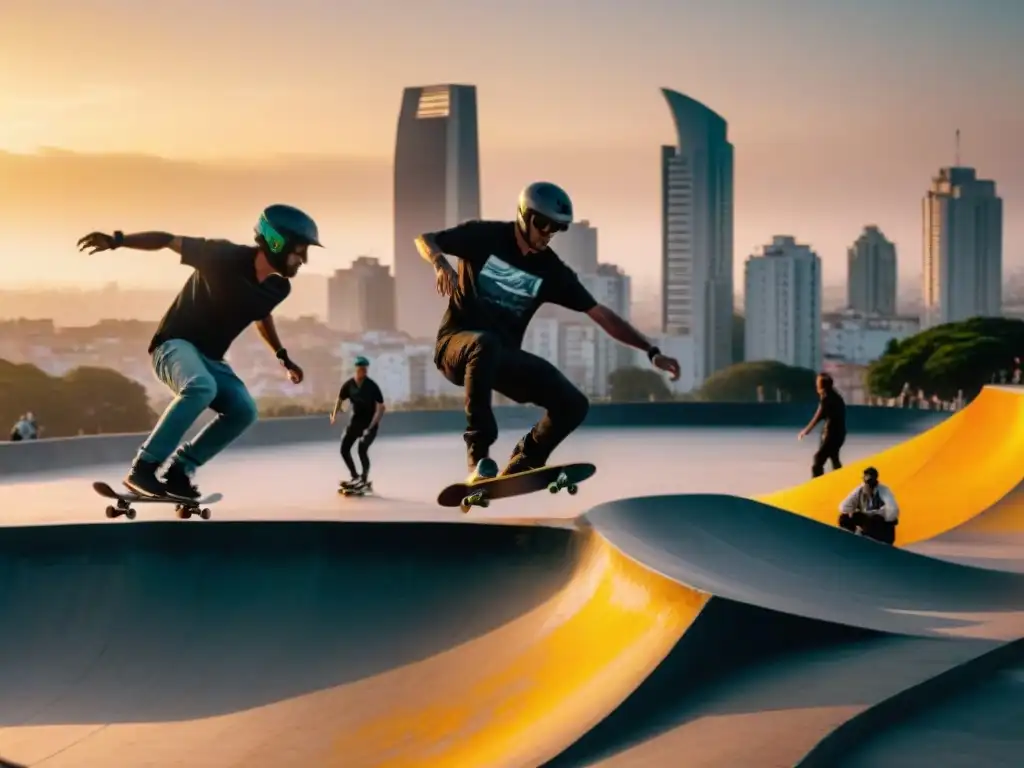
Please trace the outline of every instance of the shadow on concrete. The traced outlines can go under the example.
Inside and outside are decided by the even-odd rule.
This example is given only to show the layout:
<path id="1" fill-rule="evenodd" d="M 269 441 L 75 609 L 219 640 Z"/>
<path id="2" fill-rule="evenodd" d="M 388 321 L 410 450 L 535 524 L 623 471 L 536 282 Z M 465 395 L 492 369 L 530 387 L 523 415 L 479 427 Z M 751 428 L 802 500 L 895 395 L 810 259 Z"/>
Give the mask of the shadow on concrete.
<path id="1" fill-rule="evenodd" d="M 253 522 L 160 522 L 0 529 L 0 680 L 0 725 L 148 722 L 207 717 L 249 708 L 375 675 L 452 648 L 513 619 L 541 603 L 566 583 L 575 564 L 572 532 L 556 529 L 485 525 Z"/>

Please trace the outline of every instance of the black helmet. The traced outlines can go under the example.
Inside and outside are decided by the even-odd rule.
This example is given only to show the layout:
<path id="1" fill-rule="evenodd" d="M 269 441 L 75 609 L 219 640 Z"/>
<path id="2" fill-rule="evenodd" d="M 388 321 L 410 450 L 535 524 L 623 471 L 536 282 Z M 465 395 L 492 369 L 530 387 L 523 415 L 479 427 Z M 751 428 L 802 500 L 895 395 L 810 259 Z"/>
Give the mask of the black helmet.
<path id="1" fill-rule="evenodd" d="M 517 215 L 519 225 L 525 233 L 531 218 L 539 228 L 546 228 L 556 231 L 565 231 L 573 219 L 573 207 L 570 197 L 561 187 L 549 182 L 533 182 L 520 192 Z"/>
<path id="2" fill-rule="evenodd" d="M 282 204 L 275 204 L 264 209 L 255 228 L 257 240 L 261 245 L 265 245 L 271 256 L 284 256 L 291 252 L 295 246 L 304 244 L 321 247 L 317 225 L 310 216 L 297 208 Z"/>

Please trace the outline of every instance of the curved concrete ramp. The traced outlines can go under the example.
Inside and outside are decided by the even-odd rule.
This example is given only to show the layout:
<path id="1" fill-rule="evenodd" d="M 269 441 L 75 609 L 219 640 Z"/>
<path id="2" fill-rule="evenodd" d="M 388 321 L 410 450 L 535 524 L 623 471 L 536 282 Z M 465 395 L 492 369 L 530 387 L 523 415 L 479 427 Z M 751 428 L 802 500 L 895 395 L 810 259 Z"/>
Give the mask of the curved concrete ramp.
<path id="1" fill-rule="evenodd" d="M 859 483 L 865 466 L 875 466 L 879 471 L 881 481 L 893 488 L 901 508 L 901 523 L 897 531 L 896 545 L 901 546 L 930 539 L 957 527 L 991 507 L 1024 480 L 1024 467 L 1019 458 L 1024 452 L 1024 391 L 1020 388 L 991 386 L 985 388 L 969 406 L 929 430 L 878 454 L 851 463 L 804 484 L 757 497 L 759 501 L 832 525 L 836 524 L 839 503 Z"/>
<path id="2" fill-rule="evenodd" d="M 953 564 L 884 545 L 752 500 L 720 495 L 668 496 L 622 500 L 601 505 L 584 515 L 588 523 L 618 550 L 641 564 L 680 583 L 711 594 L 790 614 L 885 632 L 921 636 L 957 636 L 1002 640 L 1014 639 L 1024 634 L 1024 576 Z"/>
<path id="3" fill-rule="evenodd" d="M 597 536 L 537 527 L 425 524 L 217 523 L 31 527 L 5 530 L 0 540 L 0 680 L 0 756 L 17 764 L 57 767 L 295 765 L 338 766 L 539 765 L 565 748 L 630 694 L 663 659 L 702 609 L 709 596 L 657 576 L 621 556 Z"/>

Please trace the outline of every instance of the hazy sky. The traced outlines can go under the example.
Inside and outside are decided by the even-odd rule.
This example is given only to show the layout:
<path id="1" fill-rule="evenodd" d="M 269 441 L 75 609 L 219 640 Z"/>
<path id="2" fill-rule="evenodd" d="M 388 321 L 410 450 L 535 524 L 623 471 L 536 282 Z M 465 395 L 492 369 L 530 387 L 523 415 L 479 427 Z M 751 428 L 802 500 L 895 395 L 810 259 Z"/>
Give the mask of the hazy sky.
<path id="1" fill-rule="evenodd" d="M 327 248 L 314 268 L 326 272 L 367 251 L 391 262 L 391 156 L 402 87 L 439 82 L 473 83 L 478 86 L 484 216 L 511 217 L 519 186 L 535 178 L 555 179 L 571 191 L 579 213 L 600 228 L 602 260 L 619 263 L 642 282 L 655 277 L 659 267 L 659 145 L 673 141 L 672 121 L 658 88 L 676 88 L 725 115 L 736 150 L 736 283 L 740 287 L 745 256 L 779 232 L 813 244 L 825 262 L 826 281 L 839 282 L 845 276 L 845 249 L 866 223 L 877 223 L 899 245 L 901 281 L 920 274 L 920 199 L 937 167 L 953 163 L 953 131 L 962 130 L 962 161 L 997 182 L 1005 203 L 1005 256 L 1009 266 L 1024 266 L 1024 3 L 1020 0 L 702 0 L 583 1 L 398 0 L 221 0 L 0 0 L 0 151 L 24 153 L 49 146 L 100 157 L 84 158 L 55 153 L 31 159 L 0 156 L 0 219 L 5 229 L 4 282 L 68 281 L 158 283 L 183 278 L 182 268 L 123 254 L 88 263 L 73 250 L 79 228 L 187 227 L 245 240 L 261 204 L 281 200 L 306 205 L 322 221 Z M 225 169 L 224 162 L 297 154 L 331 158 L 278 161 Z M 136 155 L 156 155 L 183 162 L 172 164 Z"/>

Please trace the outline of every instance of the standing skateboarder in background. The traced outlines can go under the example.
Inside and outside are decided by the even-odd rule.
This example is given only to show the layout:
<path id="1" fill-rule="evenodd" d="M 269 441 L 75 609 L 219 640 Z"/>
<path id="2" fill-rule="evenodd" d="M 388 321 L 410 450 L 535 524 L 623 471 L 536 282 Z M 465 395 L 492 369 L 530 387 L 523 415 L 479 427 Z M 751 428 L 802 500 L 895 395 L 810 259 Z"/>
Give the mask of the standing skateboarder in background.
<path id="1" fill-rule="evenodd" d="M 834 381 L 828 373 L 821 372 L 816 379 L 816 387 L 820 401 L 817 411 L 809 424 L 799 434 L 797 438 L 801 440 L 809 434 L 820 421 L 824 422 L 818 450 L 815 452 L 812 467 L 812 479 L 823 475 L 825 462 L 830 460 L 833 471 L 841 468 L 840 451 L 846 439 L 845 401 L 834 388 Z"/>
<path id="2" fill-rule="evenodd" d="M 599 304 L 549 245 L 555 233 L 565 231 L 573 219 L 573 206 L 567 193 L 555 184 L 537 181 L 522 189 L 515 221 L 470 221 L 446 230 L 421 235 L 415 242 L 422 257 L 434 267 L 437 292 L 450 299 L 437 334 L 434 363 L 449 381 L 465 388 L 467 462 L 471 471 L 466 483 L 497 476 L 498 466 L 488 454 L 499 433 L 490 402 L 494 390 L 517 402 L 536 404 L 547 411 L 530 432 L 520 440 L 502 474 L 509 475 L 545 466 L 552 452 L 586 417 L 590 401 L 552 363 L 521 349 L 524 332 L 537 309 L 546 301 L 586 314 L 614 339 L 645 352 L 654 366 L 670 373 L 673 381 L 679 379 L 679 362 L 664 355 L 612 309 Z M 459 258 L 457 271 L 444 257 L 445 253 Z"/>
<path id="3" fill-rule="evenodd" d="M 331 425 L 335 423 L 337 413 L 346 399 L 352 403 L 351 418 L 341 441 L 340 452 L 352 478 L 348 481 L 341 481 L 340 486 L 346 490 L 361 491 L 372 491 L 372 485 L 368 480 L 370 465 L 368 451 L 375 439 L 379 425 L 385 411 L 382 392 L 377 384 L 366 375 L 369 364 L 368 358 L 360 356 L 355 359 L 355 374 L 341 385 L 336 403 L 330 417 Z M 351 454 L 352 445 L 359 440 L 358 451 L 362 472 L 358 475 Z"/>
<path id="4" fill-rule="evenodd" d="M 170 496 L 188 501 L 201 497 L 191 479 L 197 468 L 209 462 L 258 419 L 257 407 L 250 393 L 223 357 L 236 337 L 253 322 L 295 385 L 303 380 L 303 372 L 290 358 L 278 338 L 271 311 L 291 293 L 291 279 L 308 259 L 308 246 L 320 246 L 317 224 L 305 213 L 288 205 L 272 205 L 263 211 L 255 228 L 255 246 L 160 232 L 145 232 L 132 234 L 92 232 L 78 241 L 79 250 L 91 254 L 123 247 L 147 251 L 169 249 L 181 255 L 181 262 L 194 270 L 161 321 L 149 347 L 155 374 L 176 395 L 139 451 L 123 484 L 140 496 Z M 207 407 L 219 414 L 191 441 L 178 447 L 184 435 Z M 174 456 L 161 481 L 155 473 L 174 452 Z"/>

